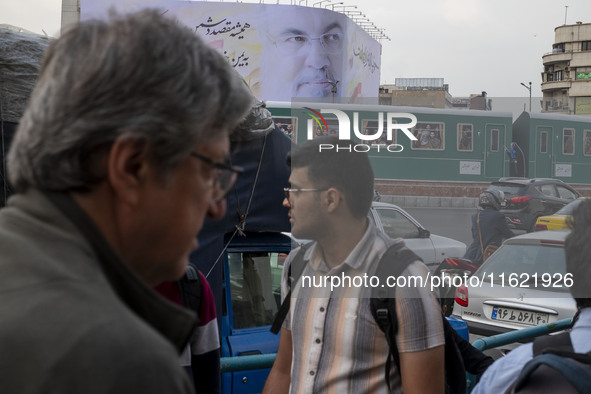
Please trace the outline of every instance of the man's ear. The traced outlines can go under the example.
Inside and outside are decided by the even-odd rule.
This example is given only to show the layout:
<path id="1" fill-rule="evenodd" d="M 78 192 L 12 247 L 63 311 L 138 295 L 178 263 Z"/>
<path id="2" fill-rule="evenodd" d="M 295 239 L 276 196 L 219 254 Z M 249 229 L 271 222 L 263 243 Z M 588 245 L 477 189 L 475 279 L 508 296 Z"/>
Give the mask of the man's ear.
<path id="1" fill-rule="evenodd" d="M 134 139 L 117 139 L 112 145 L 107 157 L 107 169 L 108 173 L 107 177 L 111 187 L 117 196 L 123 201 L 129 203 L 133 203 L 137 202 L 140 191 L 147 179 L 149 170 L 148 153 L 148 146 L 145 141 Z"/>
<path id="2" fill-rule="evenodd" d="M 342 197 L 343 197 L 341 193 L 338 189 L 334 188 L 329 188 L 326 192 L 324 200 L 325 201 L 328 212 L 332 212 L 335 210 L 344 202 Z"/>

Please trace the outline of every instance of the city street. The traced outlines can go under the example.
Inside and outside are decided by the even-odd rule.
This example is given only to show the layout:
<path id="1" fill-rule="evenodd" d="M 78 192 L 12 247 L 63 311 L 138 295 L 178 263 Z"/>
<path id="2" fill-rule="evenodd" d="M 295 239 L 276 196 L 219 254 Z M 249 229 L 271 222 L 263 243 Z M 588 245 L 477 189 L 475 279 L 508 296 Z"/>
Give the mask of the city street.
<path id="1" fill-rule="evenodd" d="M 478 210 L 475 208 L 457 208 L 435 207 L 402 207 L 428 230 L 433 234 L 448 237 L 465 243 L 467 248 L 471 244 L 472 240 L 471 231 L 471 216 Z M 524 230 L 513 230 L 516 235 L 525 234 Z"/>
<path id="2" fill-rule="evenodd" d="M 472 242 L 471 229 L 471 215 L 476 212 L 476 208 L 471 208 L 419 207 L 407 207 L 403 208 L 417 220 L 428 230 L 433 234 L 448 237 L 463 242 L 468 246 Z"/>

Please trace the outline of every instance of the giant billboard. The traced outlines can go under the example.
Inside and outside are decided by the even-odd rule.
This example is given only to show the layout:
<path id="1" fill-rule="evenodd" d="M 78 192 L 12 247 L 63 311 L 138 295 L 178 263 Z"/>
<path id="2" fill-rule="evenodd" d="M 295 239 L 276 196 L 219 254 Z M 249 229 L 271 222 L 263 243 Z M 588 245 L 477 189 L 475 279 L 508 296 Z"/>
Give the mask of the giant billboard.
<path id="1" fill-rule="evenodd" d="M 157 7 L 187 25 L 209 44 L 225 56 L 233 67 L 247 82 L 256 96 L 263 100 L 290 101 L 299 99 L 329 102 L 362 102 L 364 98 L 375 98 L 379 94 L 381 45 L 366 32 L 345 15 L 327 9 L 291 5 L 240 3 L 143 0 L 80 0 L 80 19 L 105 18 L 111 8 L 119 12 L 130 12 L 145 7 Z"/>

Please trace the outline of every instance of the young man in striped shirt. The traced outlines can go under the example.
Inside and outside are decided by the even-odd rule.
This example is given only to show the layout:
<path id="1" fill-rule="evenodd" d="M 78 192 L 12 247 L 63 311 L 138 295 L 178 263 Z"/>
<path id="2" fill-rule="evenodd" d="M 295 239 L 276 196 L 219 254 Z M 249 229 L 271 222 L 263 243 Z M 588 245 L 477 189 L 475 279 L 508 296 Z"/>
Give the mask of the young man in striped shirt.
<path id="1" fill-rule="evenodd" d="M 373 318 L 370 306 L 371 291 L 367 286 L 315 287 L 309 283 L 320 283 L 323 277 L 361 277 L 375 273 L 377 262 L 391 245 L 402 240 L 395 240 L 378 231 L 368 217 L 373 195 L 374 176 L 367 154 L 351 149 L 353 141 L 340 141 L 335 137 L 321 137 L 295 147 L 288 159 L 292 171 L 284 205 L 290 209 L 290 220 L 294 237 L 313 240 L 312 246 L 307 246 L 303 258 L 305 265 L 301 278 L 312 278 L 291 283 L 291 304 L 289 313 L 283 324 L 277 357 L 265 386 L 263 393 L 310 393 L 314 392 L 363 393 L 401 392 L 408 393 L 442 393 L 444 389 L 444 336 L 439 305 L 427 287 L 396 287 L 396 307 L 399 326 L 396 337 L 400 359 L 400 372 L 395 365 L 390 370 L 391 391 L 385 377 L 385 367 L 389 352 L 388 340 Z M 427 277 L 427 268 L 421 261 L 414 261 L 403 271 L 403 275 Z M 287 259 L 284 268 L 282 286 L 282 298 L 289 292 L 288 279 L 289 266 L 298 252 L 294 249 Z"/>

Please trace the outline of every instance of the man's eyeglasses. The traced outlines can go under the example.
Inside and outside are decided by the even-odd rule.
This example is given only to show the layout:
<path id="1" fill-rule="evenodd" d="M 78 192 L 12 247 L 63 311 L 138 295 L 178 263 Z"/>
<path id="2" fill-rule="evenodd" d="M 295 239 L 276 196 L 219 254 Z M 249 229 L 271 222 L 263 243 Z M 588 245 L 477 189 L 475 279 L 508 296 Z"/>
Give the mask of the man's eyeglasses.
<path id="1" fill-rule="evenodd" d="M 285 197 L 289 200 L 290 200 L 290 194 L 293 193 L 296 197 L 298 193 L 303 192 L 316 192 L 329 190 L 326 188 L 319 189 L 315 188 L 284 188 Z"/>
<path id="2" fill-rule="evenodd" d="M 340 33 L 326 33 L 319 37 L 313 38 L 306 35 L 298 34 L 288 34 L 280 35 L 274 43 L 280 54 L 288 55 L 292 54 L 305 46 L 310 45 L 313 40 L 318 40 L 327 53 L 334 54 L 342 52 L 343 40 L 343 35 Z"/>
<path id="3" fill-rule="evenodd" d="M 195 152 L 191 152 L 191 156 L 199 159 L 215 168 L 216 172 L 216 176 L 211 179 L 214 187 L 214 191 L 212 197 L 214 201 L 222 200 L 234 185 L 239 174 L 243 173 L 243 168 L 219 162 L 215 162 L 207 157 Z"/>

